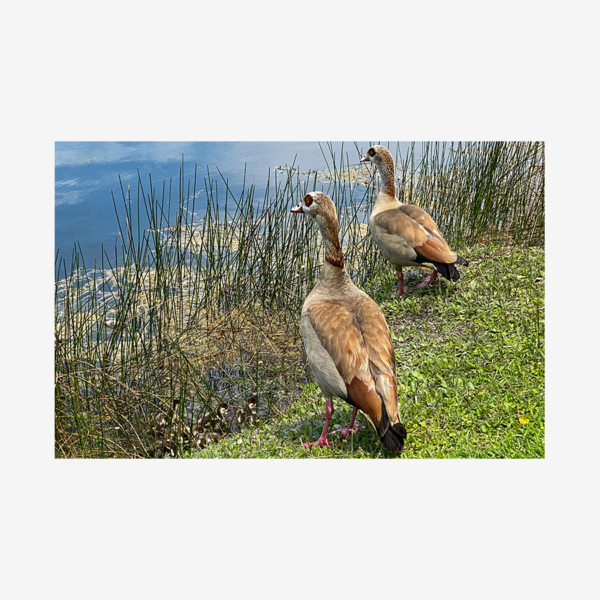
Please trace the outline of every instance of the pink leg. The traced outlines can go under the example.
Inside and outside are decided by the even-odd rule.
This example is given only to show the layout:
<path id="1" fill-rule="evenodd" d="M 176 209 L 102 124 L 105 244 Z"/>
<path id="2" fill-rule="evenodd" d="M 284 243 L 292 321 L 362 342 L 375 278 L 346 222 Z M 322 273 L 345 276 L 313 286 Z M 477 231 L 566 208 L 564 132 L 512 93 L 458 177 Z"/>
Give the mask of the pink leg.
<path id="1" fill-rule="evenodd" d="M 401 268 L 397 270 L 396 271 L 396 275 L 399 283 L 399 287 L 398 294 L 402 295 L 407 293 L 407 288 L 404 286 L 402 269 Z"/>
<path id="2" fill-rule="evenodd" d="M 434 270 L 431 275 L 430 275 L 426 277 L 418 284 L 417 283 L 417 287 L 422 288 L 426 287 L 429 284 L 434 283 L 437 279 L 438 275 L 438 271 Z"/>
<path id="3" fill-rule="evenodd" d="M 332 431 L 331 433 L 341 433 L 344 437 L 348 437 L 351 431 L 355 433 L 358 431 L 358 424 L 354 424 L 358 410 L 355 406 L 349 425 L 345 428 L 340 428 Z"/>
<path id="4" fill-rule="evenodd" d="M 306 443 L 303 445 L 307 448 L 314 446 L 322 447 L 324 445 L 331 447 L 327 438 L 327 433 L 332 414 L 333 414 L 333 403 L 331 399 L 327 397 L 326 402 L 326 417 L 325 422 L 321 436 L 313 443 Z"/>

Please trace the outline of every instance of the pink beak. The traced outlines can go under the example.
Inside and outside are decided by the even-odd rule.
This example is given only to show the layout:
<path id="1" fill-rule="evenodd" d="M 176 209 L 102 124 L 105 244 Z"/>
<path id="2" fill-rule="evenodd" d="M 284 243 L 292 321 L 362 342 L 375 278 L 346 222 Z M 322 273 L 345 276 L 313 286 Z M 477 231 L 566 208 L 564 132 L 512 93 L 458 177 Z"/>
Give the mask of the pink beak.
<path id="1" fill-rule="evenodd" d="M 295 213 L 303 213 L 303 209 L 301 203 L 300 205 L 293 207 L 290 212 Z"/>
<path id="2" fill-rule="evenodd" d="M 366 155 L 362 158 L 361 158 L 360 162 L 370 162 L 370 157 L 367 155 Z"/>

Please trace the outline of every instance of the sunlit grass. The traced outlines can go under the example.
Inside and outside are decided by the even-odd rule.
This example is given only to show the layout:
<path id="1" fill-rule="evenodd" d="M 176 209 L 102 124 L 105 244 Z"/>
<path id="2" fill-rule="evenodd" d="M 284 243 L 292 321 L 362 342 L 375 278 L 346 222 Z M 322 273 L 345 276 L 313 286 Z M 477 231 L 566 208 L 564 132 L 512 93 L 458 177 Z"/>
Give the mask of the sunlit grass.
<path id="1" fill-rule="evenodd" d="M 398 384 L 402 420 L 407 428 L 407 442 L 401 458 L 543 458 L 545 454 L 544 353 L 544 252 L 538 248 L 512 247 L 491 247 L 486 245 L 468 248 L 471 266 L 464 270 L 462 282 L 455 285 L 442 281 L 422 290 L 412 286 L 408 277 L 410 294 L 402 299 L 395 295 L 395 277 L 377 276 L 368 289 L 381 304 L 391 328 L 397 362 Z M 191 453 L 192 457 L 219 458 L 393 458 L 382 446 L 375 431 L 364 417 L 359 416 L 360 431 L 347 440 L 330 434 L 331 448 L 304 449 L 303 442 L 315 440 L 321 433 L 324 415 L 324 399 L 316 384 L 310 381 L 285 413 L 259 426 L 228 437 L 210 449 Z M 336 399 L 331 429 L 348 424 L 352 412 L 348 404 Z"/>
<path id="2" fill-rule="evenodd" d="M 114 201 L 121 242 L 111 249 L 105 248 L 94 265 L 85 265 L 78 245 L 73 249 L 69 262 L 58 253 L 55 299 L 56 384 L 55 456 L 146 457 L 157 454 L 154 418 L 163 411 L 174 431 L 173 453 L 180 456 L 198 451 L 187 433 L 205 410 L 214 414 L 218 402 L 229 400 L 231 428 L 236 432 L 233 415 L 249 395 L 257 396 L 262 428 L 271 427 L 274 445 L 297 441 L 292 431 L 277 437 L 279 419 L 288 419 L 303 440 L 321 426 L 320 416 L 312 411 L 301 426 L 298 419 L 310 405 L 306 403 L 313 385 L 299 334 L 299 316 L 303 300 L 316 281 L 320 266 L 319 237 L 310 222 L 288 212 L 309 190 L 324 189 L 336 202 L 347 265 L 355 281 L 381 303 L 390 321 L 406 317 L 427 328 L 437 341 L 448 326 L 424 312 L 425 308 L 452 315 L 469 330 L 472 343 L 456 350 L 477 365 L 485 348 L 499 346 L 490 329 L 493 322 L 510 322 L 510 299 L 517 286 L 516 264 L 509 261 L 493 280 L 494 292 L 480 287 L 485 279 L 473 278 L 478 262 L 463 270 L 463 279 L 456 287 L 438 283 L 439 298 L 414 288 L 403 303 L 392 301 L 393 272 L 376 249 L 364 226 L 378 185 L 371 172 L 357 161 L 362 151 L 354 148 L 338 157 L 330 151 L 328 172 L 301 171 L 293 166 L 273 172 L 263 198 L 256 198 L 253 185 L 234 198 L 222 178 L 195 174 L 186 182 L 182 167 L 178 184 L 166 181 L 158 189 L 140 178 L 136 190 L 120 189 Z M 401 195 L 434 213 L 447 239 L 459 249 L 482 239 L 541 244 L 544 236 L 543 144 L 424 145 L 422 161 L 414 161 L 414 152 L 397 158 Z M 407 450 L 439 452 L 430 435 L 436 430 L 435 419 L 407 415 L 407 426 L 413 433 Z M 399 348 L 399 391 L 412 393 L 419 367 L 406 372 Z M 450 359 L 434 344 L 427 353 L 425 343 L 418 351 L 432 363 Z M 435 376 L 426 372 L 424 390 L 445 389 Z M 220 443 L 201 451 L 204 456 L 220 452 L 230 444 L 230 435 Z M 206 210 L 198 214 L 195 199 L 202 187 L 208 199 Z M 472 316 L 480 299 L 487 298 L 489 312 Z M 492 358 L 498 365 L 508 365 L 506 351 Z M 456 377 L 475 385 L 474 370 Z M 537 416 L 521 411 L 530 422 L 517 431 L 536 423 Z M 423 422 L 423 438 L 413 424 Z M 452 438 L 449 434 L 435 437 L 445 443 Z M 353 440 L 349 452 L 362 452 Z M 481 329 L 489 333 L 479 339 L 474 334 Z M 500 394 L 489 382 L 484 389 Z M 470 253 L 485 252 L 472 245 Z"/>

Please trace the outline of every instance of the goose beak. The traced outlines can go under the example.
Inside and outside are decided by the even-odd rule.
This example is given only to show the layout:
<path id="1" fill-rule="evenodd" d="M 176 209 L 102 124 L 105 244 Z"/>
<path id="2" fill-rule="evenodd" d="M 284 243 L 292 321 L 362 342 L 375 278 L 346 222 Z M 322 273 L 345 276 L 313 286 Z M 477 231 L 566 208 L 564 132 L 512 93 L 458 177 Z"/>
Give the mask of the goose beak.
<path id="1" fill-rule="evenodd" d="M 290 212 L 295 213 L 303 213 L 303 209 L 301 204 L 299 204 L 299 205 L 292 208 Z"/>
<path id="2" fill-rule="evenodd" d="M 370 162 L 370 159 L 368 155 L 366 155 L 362 158 L 361 158 L 360 162 Z"/>

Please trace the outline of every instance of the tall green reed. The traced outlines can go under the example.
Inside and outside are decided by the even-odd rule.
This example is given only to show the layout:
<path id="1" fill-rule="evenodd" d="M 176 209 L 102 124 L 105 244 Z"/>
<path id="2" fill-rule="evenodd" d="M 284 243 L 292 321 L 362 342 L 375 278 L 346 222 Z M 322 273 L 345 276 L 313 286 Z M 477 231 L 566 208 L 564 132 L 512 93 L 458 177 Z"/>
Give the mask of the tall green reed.
<path id="1" fill-rule="evenodd" d="M 433 216 L 449 242 L 459 245 L 471 244 L 483 238 L 493 241 L 509 241 L 517 243 L 537 244 L 543 242 L 545 218 L 544 189 L 545 184 L 544 157 L 545 146 L 543 142 L 472 142 L 464 143 L 424 142 L 419 151 L 415 143 L 403 157 L 398 151 L 396 158 L 399 169 L 399 198 L 404 202 L 421 206 Z"/>
<path id="2" fill-rule="evenodd" d="M 120 185 L 120 196 L 113 199 L 120 240 L 113 248 L 103 248 L 98 265 L 85 265 L 79 245 L 73 249 L 69 263 L 57 253 L 55 301 L 56 382 L 55 456 L 141 457 L 157 455 L 156 415 L 163 412 L 177 432 L 174 452 L 180 454 L 194 446 L 186 434 L 204 410 L 213 413 L 218 402 L 225 399 L 237 407 L 250 395 L 258 396 L 264 419 L 293 399 L 306 375 L 306 365 L 297 325 L 303 300 L 316 281 L 322 259 L 319 238 L 312 223 L 288 212 L 308 192 L 319 188 L 329 193 L 336 203 L 347 268 L 360 286 L 386 265 L 366 229 L 369 208 L 378 190 L 372 171 L 357 161 L 366 149 L 343 147 L 337 156 L 330 145 L 323 152 L 328 164 L 327 173 L 301 172 L 295 164 L 269 173 L 263 198 L 257 198 L 255 185 L 244 186 L 236 197 L 221 173 L 201 175 L 197 169 L 186 182 L 183 161 L 177 181 L 164 182 L 157 190 L 150 175 L 146 184 L 139 175 L 135 191 Z M 404 155 L 396 148 L 400 198 L 430 211 L 451 243 L 465 245 L 484 237 L 526 243 L 543 243 L 544 205 L 544 152 L 543 143 L 492 143 L 442 144 L 424 143 L 419 154 L 415 144 Z M 196 199 L 201 192 L 206 196 L 206 207 L 197 212 Z"/>

